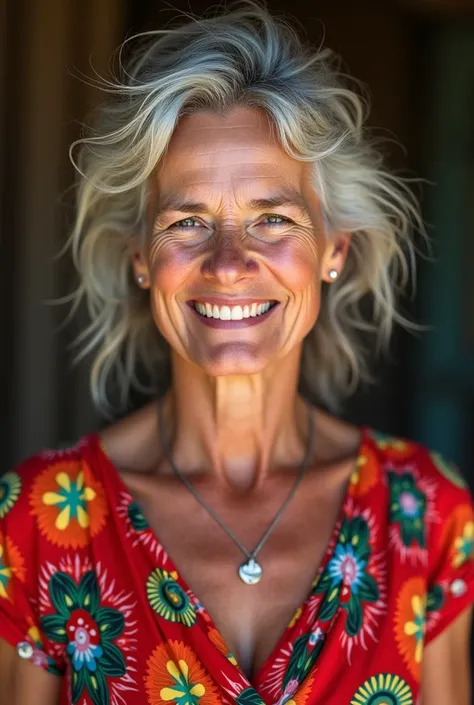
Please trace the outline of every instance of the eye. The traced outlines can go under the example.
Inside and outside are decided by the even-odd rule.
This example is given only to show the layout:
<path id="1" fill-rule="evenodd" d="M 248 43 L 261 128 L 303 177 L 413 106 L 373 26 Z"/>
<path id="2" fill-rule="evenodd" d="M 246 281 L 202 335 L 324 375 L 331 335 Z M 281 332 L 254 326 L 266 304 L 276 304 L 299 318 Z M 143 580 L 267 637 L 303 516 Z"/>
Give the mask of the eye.
<path id="1" fill-rule="evenodd" d="M 198 226 L 202 226 L 202 223 L 195 217 L 188 217 L 181 220 L 171 225 L 169 229 L 192 229 L 195 222 Z"/>
<path id="2" fill-rule="evenodd" d="M 264 220 L 263 223 L 261 220 L 259 224 L 263 225 L 276 226 L 292 222 L 289 218 L 276 214 L 267 214 L 263 216 Z"/>

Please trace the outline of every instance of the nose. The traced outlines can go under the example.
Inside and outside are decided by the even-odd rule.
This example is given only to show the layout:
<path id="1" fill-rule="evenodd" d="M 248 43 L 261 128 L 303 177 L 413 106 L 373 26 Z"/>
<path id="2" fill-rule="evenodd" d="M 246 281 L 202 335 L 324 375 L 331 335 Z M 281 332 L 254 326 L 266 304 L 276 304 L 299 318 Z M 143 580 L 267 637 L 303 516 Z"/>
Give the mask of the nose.
<path id="1" fill-rule="evenodd" d="M 238 241 L 238 237 L 227 234 L 224 236 L 219 236 L 214 239 L 211 250 L 203 262 L 201 271 L 203 276 L 207 279 L 224 286 L 232 285 L 242 280 L 254 277 L 257 274 L 258 266 L 255 260 L 249 257 L 242 243 Z"/>

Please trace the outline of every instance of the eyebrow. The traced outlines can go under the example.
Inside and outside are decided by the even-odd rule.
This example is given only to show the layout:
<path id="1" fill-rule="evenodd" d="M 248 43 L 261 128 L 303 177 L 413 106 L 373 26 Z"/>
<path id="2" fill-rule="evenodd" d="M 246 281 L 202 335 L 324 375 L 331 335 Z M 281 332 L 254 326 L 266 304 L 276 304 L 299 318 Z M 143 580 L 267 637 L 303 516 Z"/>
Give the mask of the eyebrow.
<path id="1" fill-rule="evenodd" d="M 274 194 L 266 198 L 252 199 L 247 203 L 247 207 L 253 210 L 257 210 L 285 206 L 295 206 L 302 210 L 306 211 L 306 204 L 303 198 L 299 192 L 293 189 L 285 189 Z M 205 203 L 192 201 L 186 199 L 176 194 L 169 194 L 158 202 L 155 215 L 155 219 L 170 211 L 174 211 L 186 213 L 204 213 L 209 211 L 209 207 Z"/>

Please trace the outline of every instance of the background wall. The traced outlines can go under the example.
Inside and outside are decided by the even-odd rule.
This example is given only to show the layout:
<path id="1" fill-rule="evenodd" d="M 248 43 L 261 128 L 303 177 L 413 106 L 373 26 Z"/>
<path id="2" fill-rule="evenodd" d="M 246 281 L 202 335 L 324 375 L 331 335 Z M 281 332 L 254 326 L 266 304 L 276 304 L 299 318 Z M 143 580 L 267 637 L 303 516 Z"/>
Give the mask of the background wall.
<path id="1" fill-rule="evenodd" d="M 408 312 L 433 328 L 420 338 L 397 332 L 390 360 L 377 363 L 378 386 L 359 392 L 344 411 L 349 419 L 419 439 L 455 458 L 472 481 L 474 450 L 472 427 L 474 412 L 474 290 L 471 281 L 473 218 L 474 127 L 471 121 L 474 91 L 474 11 L 469 0 L 361 0 L 357 3 L 341 0 L 320 0 L 316 3 L 295 0 L 291 3 L 269 0 L 270 9 L 295 15 L 313 40 L 319 41 L 325 28 L 326 44 L 342 54 L 348 70 L 367 84 L 372 96 L 372 121 L 388 139 L 386 154 L 394 168 L 438 182 L 423 188 L 423 208 L 430 223 L 437 263 L 420 262 L 418 296 L 403 303 Z M 102 423 L 93 410 L 88 397 L 87 362 L 71 370 L 71 353 L 66 349 L 80 324 L 59 330 L 66 309 L 44 305 L 44 300 L 71 290 L 75 277 L 66 259 L 54 264 L 51 260 L 64 242 L 72 216 L 71 172 L 66 147 L 80 133 L 80 123 L 101 96 L 78 76 L 106 72 L 112 50 L 131 32 L 162 26 L 173 14 L 167 3 L 132 0 L 8 0 L 0 26 L 0 99 L 5 107 L 0 118 L 0 149 L 4 149 L 0 169 L 0 394 L 2 414 L 0 431 L 5 469 L 38 448 L 71 441 Z M 198 13 L 213 3 L 193 0 L 190 9 Z M 189 10 L 189 1 L 174 0 L 174 7 Z M 396 139 L 406 147 L 406 153 L 394 143 Z"/>

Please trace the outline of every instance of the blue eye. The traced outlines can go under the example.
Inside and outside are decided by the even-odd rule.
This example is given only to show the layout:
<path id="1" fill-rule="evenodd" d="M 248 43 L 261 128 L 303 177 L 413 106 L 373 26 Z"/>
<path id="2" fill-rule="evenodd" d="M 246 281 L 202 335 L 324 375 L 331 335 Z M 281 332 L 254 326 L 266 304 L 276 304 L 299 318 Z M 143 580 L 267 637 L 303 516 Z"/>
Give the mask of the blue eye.
<path id="1" fill-rule="evenodd" d="M 270 215 L 265 215 L 264 218 L 267 222 L 265 222 L 262 224 L 271 226 L 276 225 L 281 225 L 281 224 L 290 222 L 290 219 L 280 215 L 276 214 L 268 214 Z M 278 219 L 276 223 L 275 220 L 269 220 L 271 219 Z"/>

